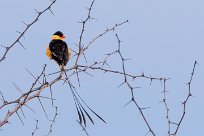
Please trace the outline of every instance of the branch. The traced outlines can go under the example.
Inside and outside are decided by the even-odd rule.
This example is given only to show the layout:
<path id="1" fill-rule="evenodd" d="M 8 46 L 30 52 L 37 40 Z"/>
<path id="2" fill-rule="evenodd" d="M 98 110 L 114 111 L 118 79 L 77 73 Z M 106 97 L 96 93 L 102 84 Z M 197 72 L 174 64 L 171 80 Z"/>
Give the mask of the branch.
<path id="1" fill-rule="evenodd" d="M 23 30 L 25 31 L 19 32 L 20 34 L 17 38 L 10 46 L 4 48 L 6 49 L 4 53 L 3 53 L 1 58 L 0 56 L 0 63 L 5 59 L 7 54 L 9 53 L 12 48 L 13 47 L 18 43 L 25 48 L 21 43 L 20 41 L 24 35 L 28 30 L 28 29 L 36 23 L 39 19 L 41 15 L 45 13 L 45 12 L 49 10 L 50 12 L 51 10 L 52 5 L 57 1 L 55 0 L 53 0 L 49 6 L 42 11 L 40 12 L 36 10 L 37 14 L 38 14 L 34 20 L 30 23 L 29 24 L 23 23 L 26 24 L 26 28 Z"/>
<path id="2" fill-rule="evenodd" d="M 93 5 L 95 1 L 96 0 L 93 0 L 89 8 L 88 9 L 88 14 L 85 20 L 81 22 L 82 24 L 82 29 L 80 34 L 79 45 L 78 44 L 79 48 L 79 53 L 82 47 L 82 43 L 83 35 L 85 30 L 85 26 L 89 19 L 91 19 L 91 16 L 90 16 Z"/>
<path id="3" fill-rule="evenodd" d="M 162 91 L 163 95 L 163 100 L 160 102 L 163 102 L 165 107 L 166 113 L 166 118 L 168 126 L 168 136 L 171 136 L 171 123 L 169 115 L 169 110 L 170 110 L 167 103 L 167 94 L 166 85 L 166 81 L 169 79 L 164 78 L 163 81 L 163 85 L 164 83 L 163 88 L 163 93 Z"/>
<path id="4" fill-rule="evenodd" d="M 77 57 L 75 63 L 75 67 L 78 63 L 79 59 L 82 54 L 83 54 L 83 55 L 86 61 L 86 58 L 84 54 L 85 53 L 85 49 L 86 51 L 89 47 L 91 45 L 98 39 L 107 33 L 111 31 L 113 31 L 118 27 L 128 22 L 128 20 L 122 22 L 118 24 L 114 24 L 116 25 L 110 28 L 107 28 L 104 32 L 100 34 L 91 40 L 88 45 L 84 47 L 83 45 L 82 47 L 82 42 L 85 29 L 86 23 L 87 25 L 88 20 L 92 19 L 91 17 L 91 13 L 93 5 L 95 1 L 96 0 L 93 0 L 89 8 L 88 9 L 88 14 L 85 20 L 81 22 L 82 24 L 82 29 L 80 34 L 79 43 L 77 46 L 78 46 L 78 52 L 76 53 Z"/>
<path id="5" fill-rule="evenodd" d="M 134 92 L 133 93 L 134 88 L 128 81 L 126 72 L 125 67 L 125 60 L 123 56 L 122 57 L 121 48 L 121 41 L 116 33 L 116 37 L 118 42 L 118 53 L 120 57 L 122 64 L 123 75 L 124 77 L 124 81 L 120 86 L 124 84 L 126 84 L 126 85 L 129 89 L 131 93 L 131 97 L 132 97 L 130 102 L 127 103 L 133 102 L 139 111 L 139 112 L 141 115 L 144 121 L 148 128 L 150 133 L 154 136 L 156 136 L 152 129 L 143 112 L 143 108 L 140 107 L 138 103 L 135 99 Z"/>
<path id="6" fill-rule="evenodd" d="M 39 128 L 38 127 L 38 120 L 36 120 L 36 123 L 34 131 L 32 132 L 32 136 L 34 136 L 36 132 Z"/>
<path id="7" fill-rule="evenodd" d="M 57 107 L 55 107 L 55 114 L 52 120 L 51 121 L 50 127 L 49 131 L 47 135 L 48 136 L 52 133 L 53 129 L 53 126 L 55 122 L 56 118 L 58 114 L 57 109 Z"/>
<path id="8" fill-rule="evenodd" d="M 183 104 L 183 113 L 180 119 L 178 124 L 177 125 L 176 129 L 174 133 L 174 136 L 176 136 L 181 125 L 181 123 L 182 123 L 186 113 L 186 107 L 190 97 L 192 96 L 191 90 L 191 86 L 193 78 L 193 77 L 195 74 L 195 70 L 197 63 L 197 61 L 195 61 L 194 64 L 190 79 L 188 83 L 188 95 L 187 95 L 185 100 L 184 100 L 182 104 Z"/>
<path id="9" fill-rule="evenodd" d="M 8 123 L 9 118 L 20 109 L 24 106 L 26 106 L 26 102 L 27 103 L 31 100 L 35 98 L 39 98 L 42 91 L 46 88 L 51 86 L 55 83 L 61 80 L 62 78 L 62 73 L 53 80 L 48 83 L 49 82 L 46 82 L 42 84 L 38 87 L 34 88 L 34 87 L 36 84 L 40 79 L 40 78 L 43 74 L 45 70 L 46 64 L 43 68 L 43 69 L 40 75 L 36 79 L 32 85 L 30 89 L 30 90 L 25 93 L 23 93 L 20 97 L 15 100 L 9 102 L 5 101 L 0 107 L 0 109 L 1 109 L 7 105 L 13 104 L 17 103 L 17 104 L 14 108 L 9 111 L 8 112 L 4 118 L 0 123 L 0 127 L 1 127 L 7 123 Z"/>

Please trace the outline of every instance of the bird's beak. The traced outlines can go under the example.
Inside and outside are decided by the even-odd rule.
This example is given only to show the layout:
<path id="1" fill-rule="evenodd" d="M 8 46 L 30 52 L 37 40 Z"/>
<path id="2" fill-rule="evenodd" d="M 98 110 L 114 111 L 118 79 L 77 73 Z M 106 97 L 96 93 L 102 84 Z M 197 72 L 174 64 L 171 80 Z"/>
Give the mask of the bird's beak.
<path id="1" fill-rule="evenodd" d="M 62 38 L 63 39 L 66 37 L 63 35 Z"/>

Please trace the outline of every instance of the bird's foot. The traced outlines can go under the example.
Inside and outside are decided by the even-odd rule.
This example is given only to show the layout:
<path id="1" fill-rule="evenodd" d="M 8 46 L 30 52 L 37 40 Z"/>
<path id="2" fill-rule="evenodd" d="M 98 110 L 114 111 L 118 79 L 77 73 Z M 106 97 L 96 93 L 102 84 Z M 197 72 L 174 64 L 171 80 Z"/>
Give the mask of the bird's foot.
<path id="1" fill-rule="evenodd" d="M 64 65 L 62 65 L 64 64 L 60 65 L 60 70 L 63 71 L 64 71 Z"/>

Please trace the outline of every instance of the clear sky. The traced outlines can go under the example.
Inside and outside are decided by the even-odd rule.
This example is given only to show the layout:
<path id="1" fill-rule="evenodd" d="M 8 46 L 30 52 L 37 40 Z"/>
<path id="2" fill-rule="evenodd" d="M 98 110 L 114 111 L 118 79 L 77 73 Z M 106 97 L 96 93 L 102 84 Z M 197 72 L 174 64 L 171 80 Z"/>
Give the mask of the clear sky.
<path id="1" fill-rule="evenodd" d="M 187 95 L 188 88 L 187 83 L 189 81 L 193 66 L 195 60 L 198 62 L 192 84 L 192 92 L 193 96 L 187 105 L 186 114 L 179 131 L 178 135 L 183 136 L 203 135 L 204 109 L 203 111 L 204 95 L 202 84 L 204 80 L 204 55 L 203 50 L 204 40 L 204 1 L 200 0 L 120 0 L 96 0 L 92 9 L 91 15 L 94 19 L 87 24 L 83 41 L 84 46 L 96 36 L 117 23 L 123 22 L 128 19 L 130 22 L 122 26 L 98 39 L 87 52 L 87 56 L 88 64 L 92 64 L 93 62 L 104 58 L 105 54 L 117 49 L 117 41 L 115 34 L 117 33 L 122 42 L 121 47 L 123 56 L 132 60 L 126 61 L 126 69 L 129 74 L 140 75 L 143 71 L 147 76 L 171 78 L 167 83 L 167 89 L 168 93 L 167 97 L 170 110 L 170 119 L 174 122 L 178 122 L 182 114 L 182 103 Z M 26 48 L 25 51 L 20 45 L 16 45 L 8 54 L 6 60 L 0 63 L 0 88 L 6 100 L 12 100 L 16 98 L 20 95 L 19 91 L 13 86 L 12 82 L 18 85 L 24 92 L 28 91 L 34 80 L 24 68 L 28 69 L 36 76 L 40 73 L 44 64 L 47 64 L 47 73 L 58 71 L 58 66 L 47 58 L 45 54 L 45 50 L 54 32 L 60 30 L 64 33 L 67 38 L 65 40 L 68 44 L 70 48 L 75 49 L 78 42 L 82 25 L 78 22 L 82 21 L 86 16 L 88 11 L 86 7 L 90 6 L 91 0 L 77 0 L 73 1 L 63 0 L 57 0 L 52 9 L 54 17 L 49 11 L 42 15 L 36 24 L 35 24 L 26 32 L 25 37 L 21 41 Z M 135 105 L 131 104 L 125 107 L 123 107 L 131 98 L 130 92 L 126 86 L 118 87 L 123 81 L 122 76 L 94 71 L 88 71 L 94 76 L 92 77 L 85 74 L 80 74 L 81 88 L 77 87 L 77 81 L 75 78 L 71 79 L 77 90 L 81 96 L 91 108 L 106 120 L 106 125 L 93 115 L 95 126 L 88 122 L 87 126 L 87 130 L 90 136 L 144 136 L 149 131 Z M 50 4 L 50 0 L 31 0 L 33 1 L 22 0 L 18 1 L 9 0 L 0 2 L 0 13 L 1 19 L 0 24 L 0 45 L 8 46 L 20 35 L 15 31 L 24 31 L 25 25 L 20 21 L 31 22 L 36 16 L 35 9 L 42 10 Z M 167 135 L 168 126 L 165 117 L 165 109 L 163 104 L 159 102 L 163 99 L 161 82 L 155 80 L 150 87 L 150 81 L 145 79 L 136 79 L 136 81 L 131 83 L 135 86 L 140 88 L 135 90 L 135 96 L 137 101 L 141 107 L 152 107 L 143 111 L 150 125 L 157 136 L 162 136 Z M 62 86 L 62 81 L 53 86 L 54 105 L 58 107 L 58 115 L 51 135 L 56 136 L 86 136 L 82 129 L 76 121 L 78 118 L 71 93 L 68 86 Z M 25 115 L 25 120 L 20 112 L 25 126 L 22 125 L 16 114 L 9 119 L 10 124 L 5 125 L 0 133 L 3 136 L 11 136 L 15 135 L 24 136 L 30 136 L 35 127 L 36 119 L 39 120 L 39 129 L 35 135 L 46 135 L 49 130 L 49 126 L 51 122 L 47 120 L 39 103 L 36 99 L 27 104 L 34 109 L 35 114 L 27 108 L 23 108 Z M 117 70 L 121 70 L 121 62 L 119 56 L 114 56 L 108 61 L 111 68 Z M 42 101 L 50 119 L 53 119 L 55 109 L 51 106 L 50 100 L 44 99 Z M 5 113 L 13 107 L 9 107 L 0 111 L 0 120 L 4 117 Z M 44 96 L 50 96 L 49 89 L 47 89 L 41 94 Z M 75 61 L 71 59 L 67 67 L 68 68 L 72 66 Z M 4 52 L 4 48 L 0 48 L 0 58 Z M 50 82 L 56 75 L 47 78 Z M 85 64 L 82 58 L 79 63 Z"/>

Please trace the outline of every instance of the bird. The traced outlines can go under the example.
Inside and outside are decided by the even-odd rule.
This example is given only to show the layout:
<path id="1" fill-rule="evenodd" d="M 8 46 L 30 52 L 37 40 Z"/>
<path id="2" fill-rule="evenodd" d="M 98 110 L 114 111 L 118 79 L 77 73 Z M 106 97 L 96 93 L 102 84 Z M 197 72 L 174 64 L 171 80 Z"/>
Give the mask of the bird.
<path id="1" fill-rule="evenodd" d="M 60 70 L 64 70 L 64 68 L 67 64 L 70 58 L 71 54 L 71 52 L 67 45 L 68 44 L 64 41 L 62 40 L 66 37 L 64 35 L 61 31 L 56 31 L 58 32 L 55 32 L 52 36 L 51 40 L 47 48 L 46 49 L 46 54 L 49 59 L 53 60 L 59 65 L 60 69 Z"/>

